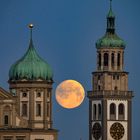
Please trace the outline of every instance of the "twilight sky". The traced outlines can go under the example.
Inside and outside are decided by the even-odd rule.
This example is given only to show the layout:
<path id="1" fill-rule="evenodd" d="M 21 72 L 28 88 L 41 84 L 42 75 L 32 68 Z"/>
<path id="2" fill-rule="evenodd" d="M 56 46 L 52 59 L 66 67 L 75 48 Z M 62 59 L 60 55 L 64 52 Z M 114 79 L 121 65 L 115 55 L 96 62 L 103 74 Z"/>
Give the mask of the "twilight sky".
<path id="1" fill-rule="evenodd" d="M 88 140 L 88 99 L 86 98 L 81 106 L 75 109 L 69 110 L 63 108 L 57 104 L 54 95 L 56 86 L 65 79 L 73 79 L 79 81 L 84 87 L 86 91 L 91 90 L 91 72 L 96 70 L 96 54 L 95 43 L 97 39 L 104 35 L 106 27 L 106 17 L 109 7 L 109 0 L 0 0 L 0 49 L 1 47 L 0 56 L 0 86 L 8 90 L 8 72 L 11 65 L 24 54 L 28 47 L 29 41 L 29 31 L 27 27 L 29 23 L 34 23 L 33 35 L 34 45 L 39 54 L 50 64 L 54 72 L 53 99 L 53 112 L 54 128 L 59 129 L 59 140 L 79 140 L 81 136 L 83 140 Z M 140 55 L 139 57 L 140 51 L 140 0 L 113 0 L 113 10 L 116 16 L 116 28 L 118 35 L 124 39 L 127 45 L 125 51 L 125 70 L 130 72 L 129 77 L 129 89 L 135 91 L 135 97 L 133 100 L 133 140 L 137 140 L 140 136 L 140 111 L 139 107 L 140 97 Z"/>

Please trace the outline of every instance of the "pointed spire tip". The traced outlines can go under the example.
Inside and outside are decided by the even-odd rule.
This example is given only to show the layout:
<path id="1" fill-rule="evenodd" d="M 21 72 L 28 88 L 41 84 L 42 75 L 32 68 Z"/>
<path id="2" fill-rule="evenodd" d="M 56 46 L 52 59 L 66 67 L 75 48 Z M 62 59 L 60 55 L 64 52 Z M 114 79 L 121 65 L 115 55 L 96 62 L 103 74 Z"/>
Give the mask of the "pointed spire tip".
<path id="1" fill-rule="evenodd" d="M 110 9 L 112 9 L 112 0 L 110 0 Z"/>

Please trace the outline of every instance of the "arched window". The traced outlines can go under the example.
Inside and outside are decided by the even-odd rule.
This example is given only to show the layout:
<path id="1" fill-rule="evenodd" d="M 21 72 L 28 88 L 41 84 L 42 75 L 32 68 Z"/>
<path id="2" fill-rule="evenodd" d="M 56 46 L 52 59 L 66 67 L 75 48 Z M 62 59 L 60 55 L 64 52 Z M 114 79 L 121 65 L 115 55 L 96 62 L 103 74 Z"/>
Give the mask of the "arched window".
<path id="1" fill-rule="evenodd" d="M 24 103 L 22 105 L 22 116 L 27 116 L 27 105 L 28 104 Z"/>
<path id="2" fill-rule="evenodd" d="M 120 66 L 120 53 L 118 53 L 117 58 L 117 66 Z"/>
<path id="3" fill-rule="evenodd" d="M 123 120 L 125 116 L 124 115 L 124 106 L 121 102 L 121 104 L 119 104 L 118 111 L 119 120 Z"/>
<path id="4" fill-rule="evenodd" d="M 100 121 L 101 117 L 101 104 L 98 104 L 98 118 Z"/>
<path id="5" fill-rule="evenodd" d="M 41 116 L 41 105 L 42 104 L 38 103 L 36 105 L 36 116 Z"/>
<path id="6" fill-rule="evenodd" d="M 111 64 L 113 68 L 114 66 L 114 53 L 112 53 L 111 56 Z"/>
<path id="7" fill-rule="evenodd" d="M 101 65 L 101 53 L 99 53 L 98 58 L 99 64 L 99 68 Z"/>
<path id="8" fill-rule="evenodd" d="M 111 120 L 115 120 L 116 118 L 116 105 L 113 103 L 111 103 L 110 106 L 110 118 Z"/>
<path id="9" fill-rule="evenodd" d="M 93 109 L 93 119 L 96 120 L 96 114 L 97 112 L 96 108 L 96 104 L 94 104 Z"/>
<path id="10" fill-rule="evenodd" d="M 108 53 L 104 53 L 104 66 L 108 66 Z"/>
<path id="11" fill-rule="evenodd" d="M 5 115 L 4 118 L 4 125 L 8 125 L 9 121 L 8 120 L 8 115 Z"/>

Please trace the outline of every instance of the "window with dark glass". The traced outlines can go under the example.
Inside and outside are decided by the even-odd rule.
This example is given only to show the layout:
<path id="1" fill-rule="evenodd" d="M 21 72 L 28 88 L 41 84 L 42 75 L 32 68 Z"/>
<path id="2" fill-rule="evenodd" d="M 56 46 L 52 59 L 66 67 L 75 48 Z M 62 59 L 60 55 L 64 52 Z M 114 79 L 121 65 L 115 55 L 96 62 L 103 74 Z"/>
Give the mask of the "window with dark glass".
<path id="1" fill-rule="evenodd" d="M 115 80 L 115 75 L 113 75 L 113 80 Z"/>
<path id="2" fill-rule="evenodd" d="M 101 90 L 101 88 L 99 84 L 98 86 L 98 90 Z"/>
<path id="3" fill-rule="evenodd" d="M 27 97 L 27 93 L 24 92 L 22 95 L 23 97 Z"/>
<path id="4" fill-rule="evenodd" d="M 113 102 L 110 106 L 110 114 L 115 114 L 116 112 L 116 108 L 114 103 Z"/>
<path id="5" fill-rule="evenodd" d="M 101 104 L 98 104 L 98 119 L 101 119 Z"/>
<path id="6" fill-rule="evenodd" d="M 36 116 L 41 116 L 41 105 L 42 104 L 38 103 L 36 105 Z"/>
<path id="7" fill-rule="evenodd" d="M 111 64 L 113 68 L 114 65 L 114 53 L 112 53 L 111 56 Z"/>
<path id="8" fill-rule="evenodd" d="M 110 119 L 113 120 L 116 118 L 116 105 L 113 103 L 111 103 L 110 106 Z"/>
<path id="9" fill-rule="evenodd" d="M 118 53 L 117 58 L 117 66 L 120 66 L 120 53 Z"/>
<path id="10" fill-rule="evenodd" d="M 48 102 L 47 104 L 47 114 L 48 118 L 50 114 L 50 107 Z"/>
<path id="11" fill-rule="evenodd" d="M 100 52 L 98 56 L 99 56 L 98 60 L 99 58 L 99 66 L 101 66 L 101 54 Z"/>
<path id="12" fill-rule="evenodd" d="M 27 116 L 27 105 L 28 104 L 24 103 L 22 105 L 22 116 Z"/>
<path id="13" fill-rule="evenodd" d="M 95 121 L 96 117 L 96 112 L 97 112 L 96 108 L 96 104 L 94 104 L 93 107 L 93 118 Z"/>
<path id="14" fill-rule="evenodd" d="M 4 118 L 4 125 L 8 125 L 9 121 L 8 119 L 8 115 L 5 115 Z"/>
<path id="15" fill-rule="evenodd" d="M 118 90 L 118 87 L 116 86 L 115 85 L 114 90 Z"/>
<path id="16" fill-rule="evenodd" d="M 125 105 L 121 104 L 119 106 L 119 113 L 120 115 L 124 114 L 124 106 Z"/>
<path id="17" fill-rule="evenodd" d="M 121 105 L 120 103 L 118 109 L 119 119 L 124 119 L 124 106 L 121 102 Z"/>
<path id="18" fill-rule="evenodd" d="M 108 66 L 108 53 L 104 53 L 104 66 Z"/>
<path id="19" fill-rule="evenodd" d="M 101 78 L 100 74 L 99 76 L 98 74 L 98 80 L 102 79 Z"/>

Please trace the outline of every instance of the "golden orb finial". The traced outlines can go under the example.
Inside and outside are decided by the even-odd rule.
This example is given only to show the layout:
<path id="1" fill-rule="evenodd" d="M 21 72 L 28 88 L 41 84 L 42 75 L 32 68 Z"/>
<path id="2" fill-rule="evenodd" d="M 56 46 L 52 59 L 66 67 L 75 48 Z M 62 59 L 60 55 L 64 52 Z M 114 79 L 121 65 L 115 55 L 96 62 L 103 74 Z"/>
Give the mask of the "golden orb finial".
<path id="1" fill-rule="evenodd" d="M 32 28 L 35 26 L 33 24 L 29 24 L 29 28 L 33 29 Z"/>

